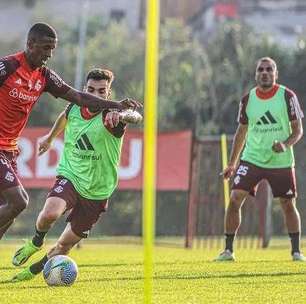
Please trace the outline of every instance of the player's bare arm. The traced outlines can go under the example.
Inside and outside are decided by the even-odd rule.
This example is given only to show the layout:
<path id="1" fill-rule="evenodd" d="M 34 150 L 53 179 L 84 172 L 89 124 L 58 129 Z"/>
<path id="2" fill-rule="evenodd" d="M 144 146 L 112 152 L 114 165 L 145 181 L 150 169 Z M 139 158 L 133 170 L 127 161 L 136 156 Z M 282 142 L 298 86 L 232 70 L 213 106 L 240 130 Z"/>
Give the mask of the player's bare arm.
<path id="1" fill-rule="evenodd" d="M 229 163 L 227 167 L 223 172 L 223 175 L 226 179 L 231 177 L 235 172 L 241 152 L 244 146 L 246 138 L 248 126 L 247 124 L 239 124 L 234 137 L 233 142 Z"/>
<path id="2" fill-rule="evenodd" d="M 52 144 L 52 141 L 60 134 L 64 131 L 67 121 L 65 113 L 65 111 L 63 111 L 58 117 L 55 122 L 53 126 L 47 135 L 42 138 L 39 143 L 38 155 L 42 155 L 44 153 L 49 149 Z"/>
<path id="3" fill-rule="evenodd" d="M 59 97 L 76 104 L 80 106 L 85 106 L 89 108 L 91 112 L 95 112 L 104 109 L 108 109 L 112 108 L 122 110 L 130 109 L 134 109 L 142 107 L 141 103 L 130 98 L 126 98 L 122 100 L 118 101 L 112 101 L 95 96 L 95 95 L 84 92 L 79 91 L 71 87 L 68 91 L 58 96 Z"/>
<path id="4" fill-rule="evenodd" d="M 290 136 L 284 141 L 277 141 L 273 143 L 272 149 L 274 152 L 279 153 L 286 151 L 286 149 L 296 144 L 301 138 L 303 134 L 303 128 L 301 119 L 299 119 L 291 121 L 291 126 L 292 132 Z"/>

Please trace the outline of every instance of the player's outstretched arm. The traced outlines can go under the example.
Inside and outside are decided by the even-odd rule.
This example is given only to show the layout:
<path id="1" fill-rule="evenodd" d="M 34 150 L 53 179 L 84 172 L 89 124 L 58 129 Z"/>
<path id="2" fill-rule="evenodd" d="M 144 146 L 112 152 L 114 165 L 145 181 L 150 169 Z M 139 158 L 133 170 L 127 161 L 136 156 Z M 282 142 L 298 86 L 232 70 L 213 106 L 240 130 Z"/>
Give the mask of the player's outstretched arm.
<path id="1" fill-rule="evenodd" d="M 52 142 L 58 135 L 64 131 L 67 122 L 66 115 L 65 111 L 64 110 L 58 117 L 55 122 L 53 126 L 47 135 L 42 138 L 39 142 L 39 144 L 38 155 L 42 155 L 44 153 L 49 149 L 52 144 Z"/>
<path id="2" fill-rule="evenodd" d="M 103 109 L 112 109 L 110 108 L 122 110 L 131 109 L 135 109 L 143 106 L 141 103 L 132 99 L 128 98 L 118 101 L 112 101 L 100 98 L 95 96 L 95 95 L 84 92 L 79 91 L 71 87 L 68 91 L 58 96 L 64 99 L 80 106 L 85 106 L 89 108 L 91 112 L 96 112 Z"/>

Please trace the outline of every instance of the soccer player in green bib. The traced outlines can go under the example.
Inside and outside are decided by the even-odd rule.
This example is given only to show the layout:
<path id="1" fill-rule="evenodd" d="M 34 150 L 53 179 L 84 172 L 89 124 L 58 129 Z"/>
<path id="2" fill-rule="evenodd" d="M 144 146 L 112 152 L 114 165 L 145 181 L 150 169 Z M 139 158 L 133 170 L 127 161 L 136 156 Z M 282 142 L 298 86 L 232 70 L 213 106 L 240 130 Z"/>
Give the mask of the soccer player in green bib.
<path id="1" fill-rule="evenodd" d="M 279 198 L 292 246 L 291 253 L 293 261 L 305 261 L 305 257 L 300 253 L 300 238 L 301 226 L 299 213 L 296 207 L 296 184 L 293 146 L 299 141 L 303 134 L 302 121 L 303 115 L 296 94 L 284 86 L 276 83 L 278 76 L 277 64 L 271 57 L 263 57 L 257 61 L 255 78 L 257 86 L 241 99 L 238 120 L 238 127 L 235 134 L 229 163 L 223 174 L 226 179 L 234 176 L 229 205 L 225 215 L 225 249 L 214 261 L 234 261 L 233 244 L 236 234 L 241 222 L 241 208 L 248 194 L 254 194 L 257 184 L 264 179 L 269 182 L 274 197 Z"/>
<path id="2" fill-rule="evenodd" d="M 96 112 L 90 108 L 76 106 L 71 104 L 60 114 L 51 130 L 42 140 L 39 147 L 39 154 L 43 153 L 49 149 L 53 139 L 65 129 L 64 144 L 64 149 L 57 170 L 57 177 L 54 185 L 49 193 L 45 204 L 36 221 L 36 232 L 33 238 L 25 243 L 15 254 L 12 261 L 15 266 L 19 266 L 25 263 L 31 256 L 42 248 L 45 236 L 57 219 L 68 210 L 67 226 L 55 244 L 42 259 L 19 272 L 11 281 L 16 282 L 29 280 L 42 271 L 45 264 L 52 256 L 62 254 L 66 255 L 82 238 L 86 238 L 93 225 L 97 222 L 102 212 L 106 211 L 109 198 L 117 186 L 118 176 L 118 167 L 120 159 L 122 142 L 127 123 L 139 123 L 143 118 L 138 112 L 131 110 L 125 110 L 120 112 L 108 110 Z M 92 69 L 87 76 L 84 91 L 106 99 L 110 98 L 113 74 L 110 70 Z"/>

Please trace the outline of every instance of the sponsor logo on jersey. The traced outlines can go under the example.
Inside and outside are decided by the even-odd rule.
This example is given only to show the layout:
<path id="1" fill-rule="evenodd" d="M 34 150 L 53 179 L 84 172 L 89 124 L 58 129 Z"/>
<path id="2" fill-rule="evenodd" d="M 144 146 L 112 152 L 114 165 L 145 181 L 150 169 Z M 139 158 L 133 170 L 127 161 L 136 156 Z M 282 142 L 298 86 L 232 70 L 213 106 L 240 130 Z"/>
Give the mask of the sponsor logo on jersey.
<path id="1" fill-rule="evenodd" d="M 84 135 L 83 133 L 79 139 L 78 139 L 76 144 L 75 145 L 76 148 L 80 150 L 89 150 L 94 151 L 94 149 L 92 145 L 89 140 L 88 136 L 84 133 Z"/>
<path id="2" fill-rule="evenodd" d="M 40 96 L 30 95 L 23 93 L 16 88 L 14 88 L 9 92 L 9 96 L 14 97 L 12 98 L 19 99 L 21 101 L 31 102 L 35 102 L 39 97 Z"/>
<path id="3" fill-rule="evenodd" d="M 273 116 L 270 111 L 268 111 L 264 113 L 264 115 L 259 118 L 254 127 L 254 131 L 258 133 L 279 132 L 283 130 L 283 126 L 277 123 L 276 119 Z"/>
<path id="4" fill-rule="evenodd" d="M 276 124 L 277 122 L 273 116 L 270 111 L 267 111 L 257 122 L 256 124 L 258 125 L 262 125 L 262 124 L 266 125 L 271 124 Z"/>
<path id="5" fill-rule="evenodd" d="M 21 85 L 22 85 L 22 81 L 20 77 L 19 79 L 16 80 L 15 83 Z"/>
<path id="6" fill-rule="evenodd" d="M 293 193 L 292 189 L 289 189 L 286 193 L 286 195 L 292 195 Z"/>
<path id="7" fill-rule="evenodd" d="M 63 83 L 63 81 L 56 73 L 52 72 L 50 72 L 50 78 L 57 87 L 62 87 Z"/>

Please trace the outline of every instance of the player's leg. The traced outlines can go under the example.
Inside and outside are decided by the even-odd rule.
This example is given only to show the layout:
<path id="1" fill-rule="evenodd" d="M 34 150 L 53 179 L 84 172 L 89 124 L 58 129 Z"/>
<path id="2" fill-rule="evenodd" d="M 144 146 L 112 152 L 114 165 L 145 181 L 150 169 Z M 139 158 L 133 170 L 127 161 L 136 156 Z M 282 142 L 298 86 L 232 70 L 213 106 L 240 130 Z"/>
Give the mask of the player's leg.
<path id="1" fill-rule="evenodd" d="M 32 239 L 28 241 L 20 248 L 16 251 L 13 257 L 12 261 L 13 265 L 18 266 L 23 264 L 35 253 L 40 250 L 43 244 L 45 236 L 49 230 L 55 222 L 66 210 L 71 209 L 74 204 L 76 200 L 74 186 L 66 179 L 62 178 L 58 178 L 55 183 L 55 184 L 49 193 L 45 204 L 37 219 L 35 229 L 35 234 Z"/>
<path id="2" fill-rule="evenodd" d="M 13 222 L 16 217 L 26 208 L 29 199 L 27 194 L 21 185 L 19 186 L 15 186 L 2 191 L 1 194 L 6 203 L 1 205 L 0 208 L 0 228 L 4 227 L 4 229 L 9 227 Z"/>
<path id="3" fill-rule="evenodd" d="M 14 222 L 14 220 L 12 220 L 5 225 L 0 228 L 0 238 L 1 240 L 3 236 L 9 228 Z"/>
<path id="4" fill-rule="evenodd" d="M 304 256 L 303 256 L 300 251 L 301 222 L 299 213 L 296 207 L 296 199 L 297 194 L 296 190 L 296 186 L 295 169 L 272 169 L 269 173 L 269 177 L 267 178 L 271 186 L 274 197 L 278 197 L 279 198 L 289 236 L 291 240 L 291 252 L 293 260 L 298 261 L 306 261 Z"/>
<path id="5" fill-rule="evenodd" d="M 71 228 L 70 222 L 68 223 L 64 231 L 59 238 L 55 245 L 49 251 L 44 257 L 37 262 L 26 268 L 17 274 L 12 280 L 14 282 L 29 280 L 33 278 L 43 270 L 44 266 L 50 258 L 56 255 L 67 255 L 73 246 L 75 246 L 82 238 L 74 233 Z"/>
<path id="6" fill-rule="evenodd" d="M 301 222 L 299 213 L 296 207 L 296 202 L 295 198 L 280 198 L 280 201 L 283 213 L 289 236 L 291 240 L 291 252 L 293 260 L 300 261 L 306 261 L 304 257 L 301 253 L 300 248 L 301 226 Z"/>
<path id="7" fill-rule="evenodd" d="M 17 282 L 31 279 L 42 271 L 45 265 L 49 258 L 56 255 L 61 254 L 67 255 L 72 247 L 76 245 L 82 238 L 87 238 L 89 232 L 93 226 L 98 220 L 102 212 L 105 212 L 107 207 L 107 200 L 99 201 L 94 201 L 85 199 L 81 199 L 75 206 L 72 210 L 67 219 L 68 224 L 67 224 L 66 228 L 58 240 L 55 246 L 51 248 L 49 252 L 39 261 L 26 268 L 15 276 L 12 280 L 13 282 Z"/>
<path id="8" fill-rule="evenodd" d="M 49 197 L 46 201 L 44 207 L 40 213 L 37 219 L 36 226 L 36 231 L 34 237 L 30 240 L 26 241 L 26 243 L 16 251 L 13 257 L 12 262 L 14 266 L 19 266 L 27 262 L 30 257 L 41 249 L 44 241 L 45 236 L 56 220 L 63 214 L 66 209 L 66 201 L 60 198 L 54 197 Z"/>
<path id="9" fill-rule="evenodd" d="M 12 220 L 5 225 L 1 227 L 0 228 L 0 239 L 1 239 L 11 225 L 13 224 L 14 220 Z M 1 192 L 0 195 L 0 206 L 5 205 L 6 203 L 3 197 L 1 197 Z"/>
<path id="10" fill-rule="evenodd" d="M 225 218 L 224 222 L 225 226 L 225 248 L 223 252 L 214 260 L 216 261 L 234 261 L 235 259 L 233 251 L 233 245 L 235 237 L 241 223 L 241 208 L 246 198 L 249 193 L 243 190 L 231 190 L 230 201 L 225 213 Z"/>
<path id="11" fill-rule="evenodd" d="M 255 187 L 261 179 L 261 169 L 247 162 L 241 161 L 238 168 L 233 181 L 232 189 L 229 204 L 225 213 L 225 249 L 214 261 L 235 261 L 233 246 L 234 240 L 237 232 L 241 223 L 241 208 L 246 198 L 249 193 L 254 193 L 254 189 Z"/>
<path id="12" fill-rule="evenodd" d="M 6 231 L 14 221 L 14 220 L 26 207 L 28 203 L 28 196 L 22 185 L 19 180 L 16 174 L 17 168 L 16 162 L 16 158 L 18 153 L 10 152 L 0 151 L 0 190 L 1 194 L 0 215 L 0 239 Z"/>
<path id="13" fill-rule="evenodd" d="M 16 168 L 16 164 L 15 159 L 16 155 L 12 152 L 13 153 L 7 153 L 2 151 L 0 154 L 0 185 L 1 199 L 5 203 L 0 205 L 0 227 L 3 235 L 4 233 L 9 227 L 13 222 L 16 217 L 25 209 L 28 203 L 28 196 L 26 192 L 20 182 L 15 172 Z"/>

